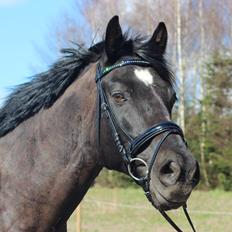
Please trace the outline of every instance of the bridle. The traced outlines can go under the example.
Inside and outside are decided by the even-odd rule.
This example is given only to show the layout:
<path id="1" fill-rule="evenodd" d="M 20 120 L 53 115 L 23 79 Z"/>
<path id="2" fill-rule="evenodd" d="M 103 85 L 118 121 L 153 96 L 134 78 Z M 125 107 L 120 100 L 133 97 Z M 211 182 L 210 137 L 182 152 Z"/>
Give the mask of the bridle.
<path id="1" fill-rule="evenodd" d="M 151 67 L 152 65 L 147 61 L 143 60 L 139 58 L 129 58 L 113 65 L 102 68 L 100 64 L 97 65 L 96 78 L 95 78 L 97 86 L 97 119 L 98 143 L 100 146 L 100 140 L 101 118 L 103 112 L 108 120 L 114 140 L 116 146 L 118 150 L 122 157 L 123 161 L 127 167 L 128 173 L 135 181 L 138 184 L 142 187 L 144 191 L 146 196 L 153 206 L 158 209 L 164 218 L 172 225 L 175 230 L 179 232 L 183 232 L 166 213 L 164 210 L 158 208 L 157 207 L 152 197 L 150 189 L 151 172 L 157 156 L 160 149 L 162 145 L 169 136 L 175 134 L 180 136 L 186 145 L 182 129 L 178 125 L 173 122 L 169 121 L 162 122 L 153 126 L 147 130 L 143 133 L 134 138 L 133 138 L 120 126 L 108 101 L 107 97 L 103 88 L 102 78 L 112 71 L 121 67 L 129 65 L 135 65 L 145 67 Z M 138 154 L 145 150 L 153 139 L 159 135 L 163 135 L 163 136 L 155 147 L 151 161 L 149 165 L 142 159 L 137 157 Z M 135 162 L 139 162 L 147 168 L 146 176 L 142 177 L 138 177 L 133 174 L 132 169 Z M 183 208 L 185 214 L 193 231 L 196 232 L 192 222 L 187 211 L 186 203 Z M 121 136 L 122 134 L 129 139 L 129 144 L 127 147 L 122 141 Z"/>

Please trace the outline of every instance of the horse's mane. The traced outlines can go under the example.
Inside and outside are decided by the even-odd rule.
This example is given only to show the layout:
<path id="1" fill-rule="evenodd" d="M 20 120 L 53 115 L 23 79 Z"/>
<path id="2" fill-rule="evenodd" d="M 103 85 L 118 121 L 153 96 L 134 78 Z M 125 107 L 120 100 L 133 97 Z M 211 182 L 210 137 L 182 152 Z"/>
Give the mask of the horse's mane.
<path id="1" fill-rule="evenodd" d="M 31 78 L 29 82 L 16 86 L 6 100 L 0 111 L 0 138 L 18 126 L 22 122 L 36 114 L 41 108 L 50 108 L 53 104 L 75 80 L 79 77 L 82 70 L 91 63 L 93 63 L 100 59 L 101 56 L 104 52 L 104 40 L 87 49 L 77 44 L 77 48 L 63 49 L 60 51 L 64 54 L 58 61 L 54 63 L 48 71 L 40 73 Z M 144 43 L 145 39 L 140 36 L 128 36 L 128 33 L 124 33 L 124 47 L 129 46 L 133 48 L 133 52 L 151 63 L 160 76 L 168 82 L 173 84 L 173 76 L 167 65 L 163 55 L 159 53 L 159 49 L 152 50 Z"/>

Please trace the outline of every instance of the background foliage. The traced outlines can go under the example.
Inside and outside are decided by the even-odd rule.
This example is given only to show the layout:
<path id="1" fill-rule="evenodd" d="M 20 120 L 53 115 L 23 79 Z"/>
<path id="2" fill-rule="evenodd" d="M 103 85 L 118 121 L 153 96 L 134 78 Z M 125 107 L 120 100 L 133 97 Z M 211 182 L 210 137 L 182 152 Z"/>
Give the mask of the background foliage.
<path id="1" fill-rule="evenodd" d="M 206 106 L 206 144 L 205 148 L 206 168 L 209 176 L 209 180 L 211 188 L 219 187 L 225 190 L 232 190 L 232 144 L 231 140 L 232 136 L 232 57 L 216 52 L 209 59 L 205 65 L 205 70 L 204 77 L 206 81 L 206 90 L 207 92 L 204 99 L 200 102 Z M 196 156 L 200 159 L 199 148 L 199 134 L 200 128 L 199 128 L 201 117 L 201 111 L 196 112 L 190 107 L 189 107 L 186 121 L 187 127 L 186 133 L 191 149 Z"/>

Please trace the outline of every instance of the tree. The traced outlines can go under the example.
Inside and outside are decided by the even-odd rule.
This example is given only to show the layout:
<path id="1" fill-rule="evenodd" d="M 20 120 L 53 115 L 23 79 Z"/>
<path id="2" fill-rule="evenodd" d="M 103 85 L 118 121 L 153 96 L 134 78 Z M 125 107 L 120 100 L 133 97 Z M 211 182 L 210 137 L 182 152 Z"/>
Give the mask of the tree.
<path id="1" fill-rule="evenodd" d="M 181 40 L 182 36 L 181 29 L 181 1 L 179 0 L 177 0 L 177 23 L 177 50 L 178 66 L 179 80 L 180 84 L 179 89 L 180 92 L 179 97 L 179 117 L 180 125 L 183 131 L 185 131 L 185 90 L 185 83 L 183 71 L 182 52 L 182 44 Z"/>
<path id="2" fill-rule="evenodd" d="M 199 0 L 198 5 L 199 10 L 200 26 L 200 63 L 201 61 L 200 68 L 200 81 L 201 81 L 200 85 L 201 105 L 201 133 L 200 138 L 201 136 L 200 143 L 200 152 L 202 171 L 203 175 L 206 186 L 209 187 L 209 183 L 205 160 L 205 153 L 206 133 L 206 110 L 205 106 L 204 101 L 202 101 L 205 97 L 206 92 L 204 74 L 204 66 L 201 64 L 204 62 L 205 54 L 204 56 L 205 48 L 205 34 L 203 14 L 203 0 Z"/>

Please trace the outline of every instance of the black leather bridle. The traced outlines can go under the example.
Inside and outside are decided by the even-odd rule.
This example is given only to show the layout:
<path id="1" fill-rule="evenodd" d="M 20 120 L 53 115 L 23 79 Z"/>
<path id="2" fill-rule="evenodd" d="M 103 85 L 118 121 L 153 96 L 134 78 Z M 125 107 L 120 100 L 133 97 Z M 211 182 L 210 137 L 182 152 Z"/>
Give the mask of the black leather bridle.
<path id="1" fill-rule="evenodd" d="M 109 103 L 106 95 L 103 88 L 102 82 L 102 78 L 110 72 L 115 69 L 128 65 L 135 65 L 139 66 L 148 67 L 152 66 L 149 62 L 138 58 L 132 58 L 124 60 L 111 66 L 106 67 L 102 68 L 100 64 L 97 65 L 96 77 L 97 91 L 97 119 L 98 141 L 100 146 L 100 139 L 101 117 L 103 112 L 106 115 L 116 146 L 118 150 L 121 155 L 124 162 L 127 167 L 129 175 L 143 188 L 146 196 L 153 206 L 158 209 L 165 219 L 174 227 L 177 232 L 183 232 L 166 213 L 164 210 L 157 208 L 151 194 L 150 189 L 151 172 L 157 156 L 160 149 L 165 140 L 171 135 L 175 134 L 179 135 L 186 144 L 182 130 L 178 125 L 173 122 L 169 121 L 162 122 L 153 126 L 135 138 L 133 138 L 121 127 L 116 118 Z M 151 161 L 149 165 L 142 159 L 137 157 L 138 154 L 145 150 L 152 140 L 159 135 L 163 135 L 163 136 L 155 147 Z M 134 162 L 139 162 L 147 168 L 146 176 L 142 177 L 137 177 L 133 174 L 132 169 Z M 187 211 L 186 203 L 183 207 L 184 212 L 191 226 L 193 231 L 196 232 L 192 222 Z M 128 138 L 129 145 L 126 147 L 121 138 L 122 134 Z"/>

